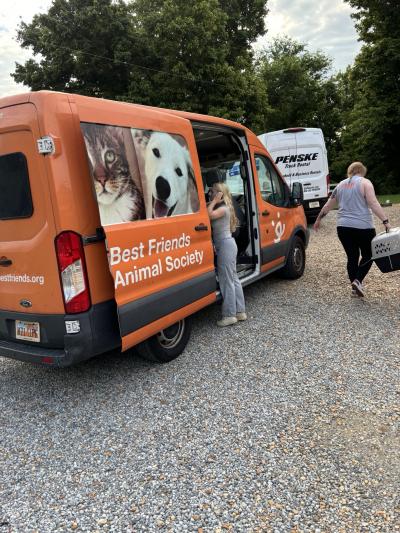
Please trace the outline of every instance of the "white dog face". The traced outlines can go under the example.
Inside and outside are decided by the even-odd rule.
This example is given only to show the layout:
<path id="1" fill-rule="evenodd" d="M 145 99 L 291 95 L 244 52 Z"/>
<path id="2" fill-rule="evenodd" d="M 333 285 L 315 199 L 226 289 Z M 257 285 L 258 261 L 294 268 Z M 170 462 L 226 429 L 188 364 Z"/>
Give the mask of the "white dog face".
<path id="1" fill-rule="evenodd" d="M 157 218 L 179 214 L 191 213 L 198 209 L 199 204 L 194 175 L 188 150 L 169 134 L 160 132 L 154 132 L 149 135 L 145 153 L 145 173 L 152 199 L 153 218 Z"/>

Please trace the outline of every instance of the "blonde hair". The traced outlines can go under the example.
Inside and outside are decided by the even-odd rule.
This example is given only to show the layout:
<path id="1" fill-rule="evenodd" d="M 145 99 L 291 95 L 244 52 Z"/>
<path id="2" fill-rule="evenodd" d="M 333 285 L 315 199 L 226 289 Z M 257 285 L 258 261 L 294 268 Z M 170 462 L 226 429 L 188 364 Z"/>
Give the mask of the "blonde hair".
<path id="1" fill-rule="evenodd" d="M 367 172 L 367 168 L 360 162 L 354 162 L 349 165 L 349 166 L 347 170 L 347 175 L 350 179 L 353 176 L 358 175 L 364 177 L 366 177 L 365 176 Z"/>
<path id="2" fill-rule="evenodd" d="M 223 194 L 223 200 L 226 205 L 229 209 L 230 213 L 230 230 L 233 234 L 237 227 L 238 223 L 238 219 L 237 219 L 233 205 L 232 198 L 230 191 L 227 185 L 221 182 L 213 183 L 213 188 Z"/>

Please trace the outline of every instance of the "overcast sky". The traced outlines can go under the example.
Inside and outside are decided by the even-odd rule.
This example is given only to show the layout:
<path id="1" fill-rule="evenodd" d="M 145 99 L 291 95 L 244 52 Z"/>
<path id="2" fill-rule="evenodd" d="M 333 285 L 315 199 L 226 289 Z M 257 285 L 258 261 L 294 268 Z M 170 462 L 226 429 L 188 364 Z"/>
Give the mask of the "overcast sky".
<path id="1" fill-rule="evenodd" d="M 286 35 L 296 40 L 306 43 L 311 51 L 320 50 L 332 57 L 334 70 L 340 70 L 352 63 L 360 48 L 353 22 L 350 17 L 351 11 L 348 5 L 341 0 L 269 0 L 268 5 L 270 11 L 267 17 L 268 34 L 256 44 L 257 48 L 266 44 L 273 37 L 280 35 Z M 15 62 L 22 63 L 31 56 L 28 51 L 21 49 L 15 39 L 17 27 L 20 21 L 29 22 L 34 14 L 46 11 L 51 4 L 51 0 L 1 0 L 0 5 L 0 96 L 27 91 L 26 87 L 15 84 L 10 75 L 15 69 Z"/>

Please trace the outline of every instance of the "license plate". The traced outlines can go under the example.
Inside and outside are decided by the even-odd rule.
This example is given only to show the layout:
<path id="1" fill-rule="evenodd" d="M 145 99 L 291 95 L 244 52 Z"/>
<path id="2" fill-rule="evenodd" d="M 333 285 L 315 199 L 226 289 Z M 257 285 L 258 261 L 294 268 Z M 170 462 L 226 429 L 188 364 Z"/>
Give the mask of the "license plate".
<path id="1" fill-rule="evenodd" d="M 314 202 L 309 202 L 309 207 L 312 208 L 318 208 L 320 205 L 319 201 L 312 201 Z"/>
<path id="2" fill-rule="evenodd" d="M 40 324 L 37 322 L 30 322 L 17 320 L 15 321 L 16 331 L 16 339 L 24 340 L 28 340 L 34 342 L 40 342 Z"/>

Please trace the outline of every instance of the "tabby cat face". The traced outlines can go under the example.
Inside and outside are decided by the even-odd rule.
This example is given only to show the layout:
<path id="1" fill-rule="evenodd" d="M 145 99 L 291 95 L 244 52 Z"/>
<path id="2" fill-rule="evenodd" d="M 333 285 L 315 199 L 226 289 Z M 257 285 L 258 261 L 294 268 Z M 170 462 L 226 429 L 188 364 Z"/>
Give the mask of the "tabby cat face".
<path id="1" fill-rule="evenodd" d="M 91 124 L 82 124 L 82 128 L 89 158 L 98 202 L 104 205 L 110 205 L 122 195 L 129 188 L 132 183 L 124 145 L 122 129 L 116 127 Z"/>

